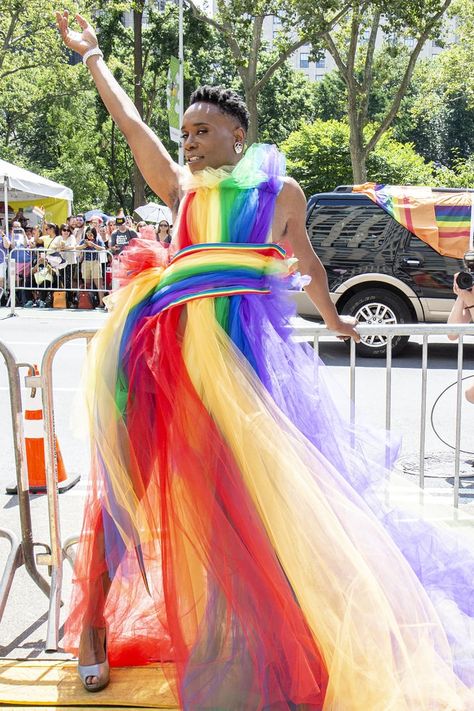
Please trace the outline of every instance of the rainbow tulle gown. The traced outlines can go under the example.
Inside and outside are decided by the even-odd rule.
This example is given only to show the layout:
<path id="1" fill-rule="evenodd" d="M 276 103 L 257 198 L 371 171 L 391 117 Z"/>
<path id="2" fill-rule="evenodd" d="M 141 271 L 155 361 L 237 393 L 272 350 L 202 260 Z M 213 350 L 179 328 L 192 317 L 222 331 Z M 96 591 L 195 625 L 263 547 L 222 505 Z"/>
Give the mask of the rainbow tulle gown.
<path id="1" fill-rule="evenodd" d="M 110 661 L 117 666 L 162 661 L 179 704 L 186 710 L 254 711 L 294 709 L 344 711 L 453 711 L 474 709 L 474 558 L 467 542 L 385 505 L 385 440 L 367 431 L 353 432 L 332 401 L 324 366 L 315 364 L 309 349 L 293 341 L 288 323 L 293 312 L 285 297 L 287 265 L 282 248 L 270 242 L 275 201 L 282 187 L 283 161 L 276 148 L 254 145 L 233 171 L 208 169 L 189 176 L 180 210 L 173 261 L 159 245 L 141 240 L 125 253 L 128 283 L 114 295 L 111 317 L 92 343 L 88 369 L 93 461 L 90 491 L 76 564 L 72 606 L 67 625 L 66 648 L 76 651 L 83 620 L 99 617 L 101 582 L 105 570 L 114 578 L 105 606 Z"/>

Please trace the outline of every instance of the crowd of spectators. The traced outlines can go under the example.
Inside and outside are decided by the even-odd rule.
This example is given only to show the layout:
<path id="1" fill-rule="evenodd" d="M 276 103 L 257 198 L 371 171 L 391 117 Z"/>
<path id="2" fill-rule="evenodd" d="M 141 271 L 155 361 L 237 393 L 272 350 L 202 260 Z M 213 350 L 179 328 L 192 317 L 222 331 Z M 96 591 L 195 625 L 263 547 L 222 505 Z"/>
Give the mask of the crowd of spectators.
<path id="1" fill-rule="evenodd" d="M 113 264 L 132 239 L 138 238 L 155 239 L 168 248 L 171 241 L 171 225 L 163 218 L 155 226 L 142 221 L 137 223 L 121 212 L 115 217 L 103 218 L 99 215 L 93 215 L 87 222 L 83 213 L 68 217 L 66 223 L 59 225 L 49 222 L 34 226 L 29 224 L 23 213 L 19 209 L 7 231 L 0 230 L 0 305 L 6 303 L 6 270 L 9 254 L 15 261 L 16 285 L 16 304 L 28 308 L 42 308 L 56 306 L 72 308 L 104 308 L 104 296 L 112 287 Z"/>

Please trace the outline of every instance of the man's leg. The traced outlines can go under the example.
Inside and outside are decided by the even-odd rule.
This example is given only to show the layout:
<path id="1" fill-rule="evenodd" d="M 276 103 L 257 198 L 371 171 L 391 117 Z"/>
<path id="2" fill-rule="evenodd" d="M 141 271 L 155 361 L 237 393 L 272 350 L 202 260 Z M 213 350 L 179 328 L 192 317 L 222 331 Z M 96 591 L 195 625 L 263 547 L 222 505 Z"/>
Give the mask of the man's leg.
<path id="1" fill-rule="evenodd" d="M 104 663 L 106 658 L 104 610 L 109 590 L 112 582 L 105 564 L 105 549 L 104 532 L 102 512 L 100 510 L 95 523 L 94 536 L 94 543 L 90 565 L 90 571 L 103 570 L 102 574 L 95 580 L 91 574 L 90 582 L 91 588 L 89 592 L 88 603 L 84 614 L 82 631 L 79 646 L 79 665 L 83 666 Z M 94 685 L 99 680 L 94 675 L 86 678 L 87 685 Z"/>

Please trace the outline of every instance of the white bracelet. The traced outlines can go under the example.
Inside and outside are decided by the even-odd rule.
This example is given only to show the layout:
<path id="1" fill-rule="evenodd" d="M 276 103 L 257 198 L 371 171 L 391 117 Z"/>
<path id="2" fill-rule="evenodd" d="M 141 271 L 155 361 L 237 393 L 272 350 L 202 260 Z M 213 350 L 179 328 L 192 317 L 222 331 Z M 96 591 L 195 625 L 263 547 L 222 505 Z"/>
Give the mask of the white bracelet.
<path id="1" fill-rule="evenodd" d="M 95 56 L 95 55 L 103 57 L 103 53 L 100 48 L 97 46 L 86 51 L 84 55 L 82 57 L 82 61 L 85 66 L 87 61 L 91 56 Z"/>

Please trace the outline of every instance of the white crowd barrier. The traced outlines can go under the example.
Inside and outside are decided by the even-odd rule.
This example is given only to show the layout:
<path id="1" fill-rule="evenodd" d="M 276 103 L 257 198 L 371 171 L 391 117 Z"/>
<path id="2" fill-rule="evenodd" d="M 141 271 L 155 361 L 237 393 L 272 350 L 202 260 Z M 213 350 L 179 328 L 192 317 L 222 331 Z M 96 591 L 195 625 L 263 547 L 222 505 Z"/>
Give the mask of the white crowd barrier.
<path id="1" fill-rule="evenodd" d="M 4 358 L 8 372 L 18 491 L 21 539 L 12 531 L 0 528 L 0 537 L 9 540 L 11 550 L 0 584 L 0 622 L 6 604 L 15 572 L 21 565 L 25 565 L 31 577 L 49 598 L 49 606 L 46 648 L 50 652 L 58 649 L 59 621 L 64 561 L 73 562 L 73 548 L 77 540 L 77 535 L 62 541 L 57 475 L 58 468 L 53 393 L 53 362 L 61 346 L 78 339 L 91 340 L 96 332 L 92 329 L 71 331 L 57 338 L 48 345 L 42 359 L 40 374 L 35 376 L 32 364 L 17 362 L 14 355 L 6 345 L 0 342 L 0 353 Z M 397 335 L 421 337 L 421 366 L 418 379 L 419 391 L 410 393 L 414 403 L 417 398 L 420 404 L 416 454 L 419 462 L 418 483 L 423 491 L 427 477 L 425 465 L 428 402 L 427 393 L 430 349 L 433 337 L 456 335 L 458 339 L 456 350 L 456 404 L 453 411 L 445 415 L 455 421 L 455 443 L 453 457 L 453 510 L 456 515 L 460 501 L 460 470 L 464 353 L 465 341 L 474 335 L 474 325 L 420 324 L 392 326 L 358 326 L 361 335 L 374 335 L 387 337 L 387 356 L 384 365 L 385 390 L 377 393 L 383 401 L 386 422 L 378 424 L 390 430 L 392 423 L 393 388 L 392 384 L 393 362 L 391 350 L 392 340 Z M 40 389 L 44 416 L 46 479 L 49 519 L 49 542 L 35 545 L 32 540 L 28 477 L 26 470 L 22 418 L 23 410 L 19 372 L 21 368 L 28 368 L 25 387 Z M 350 420 L 356 422 L 357 386 L 359 369 L 354 342 L 351 342 L 345 368 L 349 370 L 348 393 L 350 397 Z M 321 339 L 333 335 L 324 326 L 310 324 L 296 326 L 294 337 L 311 343 L 317 359 Z M 50 577 L 50 583 L 37 571 L 37 566 L 46 566 Z M 32 549 L 36 545 L 42 545 L 46 551 L 35 556 Z"/>
<path id="2" fill-rule="evenodd" d="M 43 248 L 27 249 L 14 248 L 9 253 L 6 266 L 6 282 L 9 298 L 10 313 L 14 313 L 17 307 L 30 306 L 66 308 L 91 308 L 100 304 L 104 295 L 116 288 L 115 273 L 118 269 L 119 257 L 114 255 L 108 250 L 94 251 L 75 249 L 58 252 Z"/>

